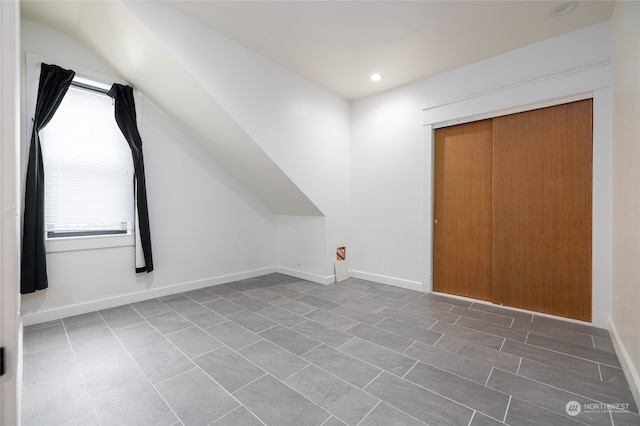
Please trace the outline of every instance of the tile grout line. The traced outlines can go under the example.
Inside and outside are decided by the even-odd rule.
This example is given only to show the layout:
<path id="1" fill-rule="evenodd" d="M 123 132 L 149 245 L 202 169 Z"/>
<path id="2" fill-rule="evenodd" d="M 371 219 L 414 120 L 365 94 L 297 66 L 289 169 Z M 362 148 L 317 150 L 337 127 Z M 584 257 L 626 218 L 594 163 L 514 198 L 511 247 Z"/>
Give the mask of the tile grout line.
<path id="1" fill-rule="evenodd" d="M 387 401 L 384 401 L 371 393 L 365 389 L 367 387 L 380 376 L 384 373 L 392 374 L 383 369 L 374 379 L 373 379 L 365 386 L 361 389 L 354 385 L 353 386 L 359 389 L 374 398 L 394 408 L 400 412 L 424 424 L 421 420 L 410 414 L 406 412 L 400 408 Z M 337 376 L 341 381 L 346 381 Z M 415 385 L 413 382 L 407 381 L 407 382 Z M 429 392 L 436 393 L 430 390 L 429 389 Z M 457 404 L 460 404 L 456 401 L 453 401 Z M 332 375 L 333 373 L 328 372 Z"/>
<path id="2" fill-rule="evenodd" d="M 420 388 L 454 403 L 455 404 L 466 408 L 471 411 L 475 411 L 475 409 L 465 404 L 460 401 L 456 400 L 451 397 L 442 394 L 433 389 L 428 388 L 420 384 L 404 379 L 409 383 Z M 499 393 L 506 395 L 511 395 L 495 388 L 488 388 Z M 435 368 L 439 368 L 434 366 L 433 366 Z M 471 380 L 465 379 L 469 381 Z M 398 407 L 394 407 L 398 409 Z M 449 373 L 452 374 L 454 373 Z"/>
<path id="3" fill-rule="evenodd" d="M 402 378 L 404 379 L 421 361 L 417 360 L 416 361 L 403 375 Z M 430 365 L 431 364 L 425 363 L 422 364 Z M 437 368 L 436 366 L 432 366 L 432 367 Z"/>
<path id="4" fill-rule="evenodd" d="M 485 387 L 489 387 L 487 385 L 495 368 L 495 367 L 492 366 L 491 370 L 484 384 Z"/>
<path id="5" fill-rule="evenodd" d="M 161 385 L 169 381 L 184 375 L 194 370 L 199 368 L 198 364 L 193 363 L 195 364 L 190 368 L 177 374 L 176 375 L 162 380 L 156 383 L 151 382 L 152 386 L 156 387 L 157 386 Z"/>
<path id="6" fill-rule="evenodd" d="M 513 330 L 529 333 L 541 337 L 554 340 L 563 341 L 563 339 L 567 339 L 566 335 L 564 336 L 558 336 L 556 332 L 560 332 L 564 334 L 568 333 L 576 337 L 589 338 L 589 343 L 585 342 L 572 340 L 564 342 L 589 349 L 597 349 L 592 347 L 591 339 L 593 336 L 578 332 L 564 329 L 536 325 L 533 329 L 531 327 L 517 328 L 513 328 Z M 540 328 L 549 328 L 542 330 Z"/>
<path id="7" fill-rule="evenodd" d="M 410 380 L 406 379 L 406 376 L 422 361 L 416 360 L 412 366 L 400 377 L 410 382 L 411 382 Z M 423 363 L 426 365 L 428 365 L 434 368 L 439 368 L 437 367 L 427 363 Z M 446 370 L 441 370 L 444 371 Z"/>
<path id="8" fill-rule="evenodd" d="M 305 359 L 301 358 L 303 361 L 307 362 L 307 365 L 297 370 L 280 380 L 284 382 L 292 377 L 297 374 L 301 372 L 306 369 L 312 365 L 314 365 L 314 366 L 316 365 L 310 362 Z"/>
<path id="9" fill-rule="evenodd" d="M 554 368 L 559 369 L 563 368 L 558 366 L 541 361 L 530 358 L 525 355 L 526 356 L 521 356 L 521 362 L 526 359 L 526 360 L 541 364 L 545 366 Z M 599 366 L 601 365 L 597 362 L 589 360 L 583 359 L 562 353 L 557 354 L 569 356 L 579 359 L 582 361 L 588 362 Z M 588 375 L 584 375 L 576 373 L 573 374 L 578 374 L 581 378 L 595 380 Z M 616 388 L 625 389 L 625 388 L 618 386 L 616 386 Z M 520 366 L 517 370 L 519 371 Z M 613 367 L 611 368 L 615 368 L 617 367 Z M 522 376 L 520 377 L 524 377 L 526 376 Z M 505 352 L 508 353 L 510 352 Z M 515 355 L 518 356 L 520 355 Z"/>
<path id="10" fill-rule="evenodd" d="M 468 423 L 467 426 L 471 426 L 472 423 L 474 418 L 475 418 L 475 416 L 477 412 L 477 410 L 474 410 L 472 414 L 471 418 L 470 418 Z"/>
<path id="11" fill-rule="evenodd" d="M 353 336 L 353 337 L 350 341 L 354 339 L 358 339 L 382 349 L 388 351 L 392 352 L 396 355 L 402 356 L 417 362 L 417 359 L 410 356 L 404 354 L 414 343 L 420 343 L 414 340 L 412 344 L 403 352 L 399 352 L 378 344 L 362 338 L 357 336 Z M 350 357 L 379 369 L 386 371 L 386 370 L 358 357 L 352 355 L 338 348 L 333 348 Z M 390 372 L 391 374 L 395 374 Z"/>
<path id="12" fill-rule="evenodd" d="M 433 345 L 430 345 L 435 348 L 438 344 L 445 334 L 446 333 L 441 333 L 441 335 L 436 341 Z"/>
<path id="13" fill-rule="evenodd" d="M 599 375 L 601 382 L 605 381 L 603 379 L 601 368 L 601 367 L 600 363 L 597 363 Z"/>
<path id="14" fill-rule="evenodd" d="M 482 319 L 470 316 L 465 316 L 464 314 L 460 314 L 456 322 L 461 319 L 465 319 L 490 325 L 500 327 L 506 329 L 512 329 L 511 325 L 514 323 L 514 318 L 510 317 L 504 317 L 499 315 L 495 315 L 495 316 L 504 318 L 508 318 L 511 322 L 509 326 L 505 325 L 502 323 L 494 320 Z M 483 311 L 476 311 L 481 312 L 485 314 L 494 315 Z"/>
<path id="15" fill-rule="evenodd" d="M 387 309 L 397 312 L 419 317 L 433 321 L 442 321 L 447 322 L 436 317 L 441 315 L 433 315 L 431 316 L 429 312 L 419 313 L 413 311 L 406 310 L 410 305 L 420 309 L 420 306 L 418 305 L 407 304 L 406 306 L 401 309 L 395 309 L 388 307 Z M 438 314 L 450 314 L 449 312 L 436 310 Z M 459 314 L 454 322 L 458 320 L 461 316 Z M 454 315 L 456 314 L 451 314 Z"/>
<path id="16" fill-rule="evenodd" d="M 239 350 L 234 350 L 233 348 L 229 347 L 230 350 L 255 366 L 266 373 L 271 375 L 275 377 L 276 376 L 270 373 L 260 366 L 239 352 L 240 351 L 263 341 L 267 342 L 285 351 L 286 352 L 303 360 L 306 361 L 301 355 L 297 355 L 285 348 L 263 337 L 258 335 L 262 340 L 250 344 L 238 349 Z M 321 344 L 314 348 L 314 349 L 320 346 Z M 307 367 L 306 365 L 303 369 Z"/>
<path id="17" fill-rule="evenodd" d="M 78 360 L 75 352 L 71 343 L 71 340 L 66 326 L 64 322 L 64 320 L 61 321 L 66 339 L 73 356 L 74 361 L 77 365 L 78 363 Z M 79 365 L 76 366 L 80 367 L 79 366 Z"/>
<path id="18" fill-rule="evenodd" d="M 278 326 L 282 326 L 281 324 L 277 323 L 274 324 L 274 325 L 263 330 L 257 331 L 259 332 L 254 332 L 250 330 L 245 328 L 247 330 L 257 335 L 259 335 L 259 333 L 262 333 L 266 331 L 272 330 L 272 329 L 277 327 Z M 236 324 L 242 327 L 242 325 L 237 323 Z M 231 320 L 232 321 L 235 323 L 235 321 Z M 289 328 L 288 326 L 287 328 Z"/>
<path id="19" fill-rule="evenodd" d="M 384 321 L 388 319 L 387 317 L 383 317 L 383 318 L 375 323 L 376 324 L 374 324 L 370 326 L 376 328 L 378 324 L 379 324 Z"/>
<path id="20" fill-rule="evenodd" d="M 350 358 L 367 365 L 376 369 L 381 370 L 370 382 L 365 385 L 362 389 L 372 382 L 376 378 L 383 372 L 388 371 L 383 368 L 377 366 L 368 362 L 368 361 L 362 359 L 354 356 L 338 348 L 331 348 Z M 313 365 L 324 370 L 325 369 L 311 361 L 309 361 L 305 358 L 302 358 L 302 354 L 300 357 L 301 358 Z M 345 381 L 347 381 L 346 380 L 327 370 L 324 371 L 326 371 Z M 381 346 L 377 345 L 378 346 L 384 349 L 390 350 L 387 348 L 385 348 Z M 364 339 L 360 339 L 362 340 L 370 343 L 372 342 L 370 342 Z M 313 349 L 312 350 L 318 349 L 317 348 L 317 347 Z M 311 351 L 309 351 L 304 354 L 306 354 Z M 375 345 L 375 343 L 372 343 L 373 344 Z M 354 338 L 356 338 L 355 335 Z"/>
<path id="21" fill-rule="evenodd" d="M 208 426 L 211 426 L 215 424 L 215 423 L 228 416 L 242 408 L 246 409 L 246 410 L 254 416 L 262 425 L 267 426 L 266 423 L 265 423 L 243 404 L 241 402 L 241 405 L 230 411 L 230 412 L 226 413 L 213 421 L 213 422 L 209 423 Z"/>
<path id="22" fill-rule="evenodd" d="M 512 325 L 516 317 L 509 315 L 505 312 L 504 314 L 499 314 L 497 313 L 475 308 L 474 309 L 473 305 L 465 308 L 460 306 L 460 308 L 464 309 L 467 311 L 475 312 L 485 314 L 489 317 L 507 318 L 511 320 Z M 498 318 L 496 318 L 496 321 L 491 321 L 475 318 L 471 316 L 467 316 L 466 318 L 477 319 L 481 321 L 488 322 L 499 325 L 501 325 L 497 322 Z M 464 314 L 460 314 L 461 316 L 465 316 Z"/>
<path id="23" fill-rule="evenodd" d="M 329 371 L 322 367 L 314 363 L 310 363 L 310 365 L 299 371 L 301 371 L 311 366 L 311 365 L 338 379 L 338 380 L 363 392 L 375 399 L 381 401 L 381 399 L 367 391 L 365 388 L 367 387 L 380 376 L 384 373 L 392 374 L 383 369 L 373 366 L 378 369 L 381 370 L 371 381 L 361 388 L 349 382 L 343 378 L 330 371 Z M 382 401 L 392 406 L 396 409 L 404 414 L 409 416 L 415 418 L 398 407 L 394 406 L 390 403 Z M 287 386 L 289 386 L 293 391 L 298 392 L 296 390 L 290 387 L 287 383 L 283 382 Z M 458 401 L 450 400 L 459 405 L 461 405 Z M 366 361 L 363 361 L 358 358 L 356 359 L 368 364 Z M 435 391 L 429 390 L 431 392 L 435 394 Z M 415 383 L 408 381 L 410 383 L 415 384 Z M 306 398 L 302 393 L 301 395 Z"/>
<path id="24" fill-rule="evenodd" d="M 509 411 L 510 405 L 513 397 L 514 396 L 510 394 L 509 397 L 509 399 L 505 412 L 502 422 L 505 423 L 506 423 L 506 419 Z"/>
<path id="25" fill-rule="evenodd" d="M 429 346 L 433 349 L 439 350 L 445 354 L 458 355 L 466 361 L 473 361 L 487 367 L 495 368 L 496 369 L 513 374 L 511 371 L 498 367 L 484 360 L 469 357 L 469 356 L 450 351 L 445 349 L 441 349 L 435 346 Z M 408 356 L 408 357 L 412 359 L 416 359 L 417 361 L 448 373 L 469 381 L 480 384 L 474 380 L 451 371 L 446 370 L 443 368 L 422 360 Z M 502 352 L 509 355 L 518 356 L 508 352 Z M 490 350 L 497 351 L 496 349 L 490 348 L 486 347 Z"/>
<path id="26" fill-rule="evenodd" d="M 415 313 L 403 311 L 399 311 L 391 310 L 393 314 L 394 313 L 402 313 L 411 316 L 419 317 L 415 319 L 433 321 L 433 324 L 427 328 L 410 323 L 409 320 L 398 319 L 387 315 L 385 313 L 377 314 L 383 316 L 387 319 L 392 320 L 396 322 L 399 322 L 419 328 L 423 329 L 428 330 L 436 324 L 434 323 L 439 321 L 438 319 Z M 456 321 L 459 319 L 458 317 Z"/>
<path id="27" fill-rule="evenodd" d="M 357 426 L 359 426 L 382 402 L 381 398 L 366 414 L 356 425 Z"/>
<path id="28" fill-rule="evenodd" d="M 350 336 L 350 339 L 347 341 L 334 348 L 334 349 L 338 350 L 342 350 L 340 348 L 345 345 L 353 341 L 358 337 L 354 336 Z"/>
<path id="29" fill-rule="evenodd" d="M 602 364 L 614 368 L 620 369 L 622 367 L 609 364 L 605 362 L 597 361 L 568 353 L 553 349 L 545 347 L 527 343 L 523 343 L 535 348 L 541 349 L 558 354 L 578 359 L 592 363 L 597 364 Z"/>
<path id="30" fill-rule="evenodd" d="M 411 342 L 407 348 L 403 349 L 402 352 L 392 348 L 384 346 L 378 344 L 378 345 L 398 354 L 401 354 L 417 340 L 400 334 L 393 331 L 367 325 L 363 323 L 358 324 L 364 325 L 374 329 L 377 331 L 381 331 L 384 333 L 392 334 L 396 337 L 400 337 L 400 338 Z M 375 344 L 377 343 L 367 339 L 359 336 L 350 334 L 350 335 L 354 336 L 371 343 Z M 428 343 L 420 342 L 426 344 Z M 351 327 L 353 328 L 357 326 Z"/>
<path id="31" fill-rule="evenodd" d="M 276 380 L 280 382 L 280 383 L 299 395 L 323 411 L 328 413 L 329 417 L 322 423 L 324 423 L 329 420 L 331 416 L 335 416 L 331 412 L 321 406 L 317 403 L 298 391 L 282 380 L 267 372 L 266 377 L 267 375 L 272 377 Z M 315 364 L 311 364 L 298 371 L 302 371 Z M 338 377 L 338 376 L 334 376 L 337 377 L 341 380 L 346 382 L 345 380 Z M 315 366 L 319 369 L 321 367 Z M 329 372 L 328 372 L 326 373 L 333 374 Z"/>
<path id="32" fill-rule="evenodd" d="M 385 372 L 387 371 L 383 369 L 379 369 L 382 370 L 365 385 L 361 388 L 360 389 L 365 392 L 371 395 L 372 396 L 369 392 L 365 391 L 366 386 L 367 387 Z M 381 399 L 374 396 L 375 398 L 380 400 L 381 402 Z M 354 387 L 358 388 L 357 386 L 353 385 Z M 322 368 L 320 367 L 318 366 L 318 368 Z"/>
<path id="33" fill-rule="evenodd" d="M 230 392 L 225 388 L 220 385 L 226 391 L 230 394 L 232 395 L 240 391 L 258 381 L 266 376 L 270 375 L 274 377 L 275 377 L 268 372 L 264 370 L 264 374 L 263 374 L 256 378 L 250 381 L 232 392 Z M 212 377 L 205 371 L 205 374 L 210 377 L 215 381 L 216 380 Z M 243 405 L 245 405 L 240 402 L 238 399 L 238 403 L 239 402 Z M 305 366 L 302 370 L 298 370 L 300 371 L 304 370 Z M 218 383 L 217 380 L 216 383 Z"/>
<path id="34" fill-rule="evenodd" d="M 484 330 L 480 328 L 475 328 L 468 326 L 457 324 L 460 320 L 465 319 L 472 321 L 479 324 L 480 326 L 484 325 L 488 325 L 498 327 L 504 329 L 506 333 L 508 330 L 525 333 L 528 331 L 511 327 L 506 327 L 500 324 L 489 322 L 474 318 L 466 317 L 462 316 L 456 320 L 453 324 L 458 326 L 466 328 L 474 331 L 487 334 L 494 336 L 505 338 L 511 338 L 505 336 L 501 334 L 495 333 L 491 331 Z M 512 340 L 520 341 L 516 339 Z"/>
<path id="35" fill-rule="evenodd" d="M 320 343 L 319 344 L 312 348 L 298 355 L 297 354 L 293 354 L 300 358 L 304 359 L 303 356 L 304 356 L 315 350 L 324 345 L 325 346 L 329 347 L 329 346 L 324 344 L 324 343 L 316 341 L 316 342 Z M 281 347 L 281 346 L 276 344 L 275 342 L 270 342 L 279 347 Z M 283 349 L 287 350 L 284 348 L 283 348 Z M 314 340 L 316 339 L 311 339 Z"/>
<path id="36" fill-rule="evenodd" d="M 321 426 L 325 426 L 331 419 L 335 417 L 339 421 L 344 424 L 342 421 L 331 413 L 329 411 L 330 416 L 324 421 L 319 425 Z"/>
<path id="37" fill-rule="evenodd" d="M 410 369 L 412 369 L 419 363 L 423 364 L 464 380 L 475 383 L 481 385 L 481 384 L 476 381 L 452 371 L 446 370 L 441 367 L 419 359 L 415 359 L 416 362 L 414 364 Z M 491 368 L 490 374 L 485 381 L 485 386 L 488 381 L 490 376 L 494 369 L 496 369 L 512 374 L 510 371 L 499 368 L 487 363 L 483 361 L 479 361 L 464 355 L 460 355 L 467 360 L 472 360 Z M 408 371 L 402 376 L 398 376 L 397 374 L 389 373 L 402 378 L 410 372 Z M 453 354 L 452 352 L 441 350 L 444 354 Z M 411 383 L 416 383 L 409 380 L 405 379 Z M 407 357 L 413 360 L 415 358 Z M 504 393 L 506 392 L 498 391 Z"/>
<path id="38" fill-rule="evenodd" d="M 498 351 L 502 351 L 503 346 L 504 348 L 504 344 L 505 344 L 507 339 L 505 338 L 503 338 L 503 341 L 499 349 L 498 350 Z"/>
<path id="39" fill-rule="evenodd" d="M 503 339 L 503 343 L 507 338 L 503 336 L 496 335 L 491 333 L 474 329 L 459 325 L 456 325 L 445 321 L 442 323 L 452 325 L 464 329 L 465 331 L 469 331 L 479 335 L 499 339 Z M 460 339 L 465 339 L 467 338 L 462 338 L 454 335 L 443 332 L 435 331 L 435 332 L 443 335 L 447 334 L 453 337 Z M 433 327 L 435 327 L 438 322 L 442 322 L 438 320 L 427 330 L 433 331 Z M 493 347 L 478 343 L 481 346 L 487 347 L 493 349 Z"/>
<path id="40" fill-rule="evenodd" d="M 407 348 L 401 353 L 401 355 L 406 356 L 408 356 L 404 354 L 418 342 L 414 340 L 414 342 Z M 438 342 L 436 340 L 436 342 L 433 346 Z"/>
<path id="41" fill-rule="evenodd" d="M 175 411 L 158 389 L 151 379 L 135 359 L 131 351 L 125 347 L 121 340 L 111 328 L 109 327 L 113 335 L 125 352 L 128 357 L 134 364 L 145 378 L 146 380 L 151 386 L 155 392 L 162 400 L 167 407 L 174 415 L 176 419 L 180 422 L 182 421 L 179 415 Z M 157 332 L 165 339 L 163 342 L 159 342 L 155 344 L 146 347 L 151 347 L 167 341 L 171 344 L 186 357 L 186 355 L 162 334 L 156 329 L 154 325 L 148 322 L 145 317 L 145 321 Z M 188 360 L 193 363 L 193 367 L 175 376 L 176 377 L 187 372 L 200 367 L 187 357 Z M 164 381 L 171 379 L 169 378 Z"/>
<path id="42" fill-rule="evenodd" d="M 229 392 L 216 381 L 215 380 L 213 381 L 217 384 L 235 400 L 240 404 L 240 406 L 235 408 L 235 409 L 226 414 L 225 416 L 242 407 L 244 408 L 250 413 L 264 425 L 266 425 L 259 416 L 255 413 L 248 407 L 245 405 L 237 398 L 233 394 Z M 257 379 L 256 380 L 256 381 L 263 377 L 267 376 L 267 372 L 266 374 Z M 219 420 L 218 418 L 214 423 Z M 239 389 L 235 391 L 237 392 Z"/>
<path id="43" fill-rule="evenodd" d="M 88 398 L 92 413 L 98 421 L 99 425 L 102 423 L 98 414 L 95 407 L 92 395 L 88 391 L 87 381 L 81 369 L 80 362 L 77 357 L 76 352 L 73 348 L 66 324 L 64 323 L 64 319 L 61 319 L 61 323 L 73 358 L 74 364 L 80 377 L 82 383 L 86 394 Z M 104 321 L 104 319 L 100 313 L 96 311 L 101 319 Z"/>
<path id="44" fill-rule="evenodd" d="M 606 404 L 606 402 L 595 398 L 578 393 L 565 389 L 559 387 L 551 384 L 545 383 L 527 376 L 518 376 L 528 380 L 529 380 L 547 387 L 558 390 L 564 393 L 567 393 L 573 395 L 578 396 L 587 400 Z M 553 411 L 552 409 L 546 408 L 549 411 Z M 563 413 L 557 412 L 556 413 L 563 415 Z M 536 405 L 538 404 L 533 404 Z"/>

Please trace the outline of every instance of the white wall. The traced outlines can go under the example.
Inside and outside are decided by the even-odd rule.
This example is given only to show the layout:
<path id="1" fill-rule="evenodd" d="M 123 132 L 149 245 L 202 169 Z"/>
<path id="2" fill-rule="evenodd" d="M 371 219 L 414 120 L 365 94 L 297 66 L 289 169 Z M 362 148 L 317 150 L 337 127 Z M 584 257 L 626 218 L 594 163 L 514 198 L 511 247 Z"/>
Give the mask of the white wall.
<path id="1" fill-rule="evenodd" d="M 407 87 L 352 103 L 352 244 L 350 267 L 352 275 L 383 282 L 388 277 L 406 286 L 421 286 L 423 262 L 422 255 L 422 159 L 423 155 L 421 109 L 423 102 L 414 88 Z"/>
<path id="2" fill-rule="evenodd" d="M 188 138 L 147 101 L 143 100 L 137 107 L 139 128 L 143 139 L 151 231 L 155 270 L 150 274 L 135 274 L 133 246 L 48 253 L 49 289 L 23 296 L 23 312 L 26 324 L 190 289 L 274 271 L 275 261 L 275 215 L 226 173 L 214 160 Z M 22 21 L 22 50 L 58 60 L 62 67 L 78 67 L 106 73 L 108 69 L 74 39 L 55 31 L 28 21 Z"/>
<path id="3" fill-rule="evenodd" d="M 327 226 L 325 217 L 277 215 L 276 220 L 277 226 L 276 249 L 278 264 L 278 271 L 285 274 L 308 280 L 325 284 L 329 284 L 336 281 L 331 272 L 325 272 L 327 265 Z"/>
<path id="4" fill-rule="evenodd" d="M 594 177 L 607 181 L 603 192 L 598 182 L 593 186 L 600 188 L 597 210 L 599 228 L 593 233 L 604 239 L 595 246 L 605 251 L 594 257 L 594 275 L 599 281 L 599 287 L 594 286 L 594 322 L 604 327 L 609 312 L 610 276 L 610 238 L 605 230 L 610 229 L 610 201 L 607 197 L 610 179 L 610 157 L 608 125 L 610 121 L 609 91 L 610 24 L 606 22 L 532 45 L 359 101 L 352 103 L 352 213 L 353 217 L 351 270 L 352 275 L 427 291 L 431 290 L 431 270 L 432 148 L 430 144 L 431 126 L 445 122 L 468 121 L 499 112 L 537 106 L 546 100 L 556 102 L 565 96 L 578 95 L 599 97 L 598 108 L 594 108 L 594 131 L 598 130 L 598 141 L 594 148 L 600 149 L 594 168 Z M 580 84 L 573 85 L 573 76 L 578 75 Z"/>
<path id="5" fill-rule="evenodd" d="M 611 319 L 611 328 L 618 353 L 632 388 L 636 400 L 640 405 L 640 308 L 640 218 L 640 47 L 638 43 L 640 39 L 640 2 L 616 2 L 612 19 L 613 27 L 613 50 L 612 54 L 613 74 L 613 210 L 614 217 L 613 234 L 613 303 Z"/>
<path id="6" fill-rule="evenodd" d="M 139 19 L 181 63 L 205 89 L 323 213 L 325 232 L 319 232 L 319 221 L 303 217 L 295 220 L 286 215 L 279 219 L 278 236 L 279 246 L 314 246 L 314 249 L 292 252 L 285 249 L 278 251 L 277 265 L 284 271 L 297 270 L 307 278 L 322 282 L 332 275 L 336 247 L 349 245 L 350 201 L 350 126 L 349 103 L 344 99 L 210 29 L 156 2 L 133 2 L 126 3 Z M 295 223 L 296 232 L 289 232 L 291 223 Z"/>

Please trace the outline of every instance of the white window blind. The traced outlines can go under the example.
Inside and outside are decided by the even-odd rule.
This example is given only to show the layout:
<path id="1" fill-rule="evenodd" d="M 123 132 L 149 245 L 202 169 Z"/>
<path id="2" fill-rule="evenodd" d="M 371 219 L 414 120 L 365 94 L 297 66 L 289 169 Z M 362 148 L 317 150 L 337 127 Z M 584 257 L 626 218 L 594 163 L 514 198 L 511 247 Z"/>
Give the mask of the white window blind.
<path id="1" fill-rule="evenodd" d="M 40 133 L 45 173 L 45 226 L 48 238 L 69 236 L 100 235 L 132 232 L 134 219 L 133 170 L 131 151 L 115 121 L 112 99 L 104 94 L 71 86 L 51 121 Z"/>

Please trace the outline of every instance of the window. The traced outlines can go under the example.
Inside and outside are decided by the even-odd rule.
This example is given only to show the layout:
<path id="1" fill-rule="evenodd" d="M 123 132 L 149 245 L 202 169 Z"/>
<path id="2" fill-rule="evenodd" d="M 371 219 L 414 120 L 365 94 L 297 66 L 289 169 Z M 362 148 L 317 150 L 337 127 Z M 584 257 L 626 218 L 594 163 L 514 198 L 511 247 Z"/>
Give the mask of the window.
<path id="1" fill-rule="evenodd" d="M 46 180 L 45 187 L 45 229 L 49 240 L 62 237 L 92 236 L 118 234 L 128 234 L 132 232 L 134 219 L 133 168 L 131 151 L 115 121 L 112 99 L 104 93 L 99 91 L 84 79 L 75 79 L 53 118 L 40 134 Z"/>

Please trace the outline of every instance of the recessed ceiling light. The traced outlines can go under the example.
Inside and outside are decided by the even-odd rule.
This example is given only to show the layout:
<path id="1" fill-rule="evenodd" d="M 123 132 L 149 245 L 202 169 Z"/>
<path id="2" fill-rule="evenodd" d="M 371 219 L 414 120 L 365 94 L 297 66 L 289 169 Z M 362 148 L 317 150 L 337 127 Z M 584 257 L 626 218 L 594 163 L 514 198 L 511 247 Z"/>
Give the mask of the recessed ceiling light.
<path id="1" fill-rule="evenodd" d="M 374 81 L 380 81 L 383 77 L 383 75 L 379 73 L 375 73 L 371 75 L 371 80 Z"/>
<path id="2" fill-rule="evenodd" d="M 550 11 L 550 16 L 554 16 L 556 17 L 565 15 L 574 10 L 577 6 L 578 2 L 576 1 L 565 1 Z"/>

